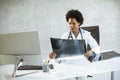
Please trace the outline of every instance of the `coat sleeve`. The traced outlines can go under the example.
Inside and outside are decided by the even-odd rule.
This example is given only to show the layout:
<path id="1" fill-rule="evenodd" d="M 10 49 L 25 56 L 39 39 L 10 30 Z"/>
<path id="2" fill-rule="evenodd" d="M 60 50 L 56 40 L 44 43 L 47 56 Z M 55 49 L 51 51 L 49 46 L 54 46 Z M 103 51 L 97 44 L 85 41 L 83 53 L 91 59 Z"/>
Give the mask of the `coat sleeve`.
<path id="1" fill-rule="evenodd" d="M 100 53 L 100 47 L 96 41 L 92 36 L 90 33 L 91 32 L 87 32 L 85 33 L 86 35 L 86 40 L 87 44 L 89 44 L 91 48 L 96 54 Z"/>

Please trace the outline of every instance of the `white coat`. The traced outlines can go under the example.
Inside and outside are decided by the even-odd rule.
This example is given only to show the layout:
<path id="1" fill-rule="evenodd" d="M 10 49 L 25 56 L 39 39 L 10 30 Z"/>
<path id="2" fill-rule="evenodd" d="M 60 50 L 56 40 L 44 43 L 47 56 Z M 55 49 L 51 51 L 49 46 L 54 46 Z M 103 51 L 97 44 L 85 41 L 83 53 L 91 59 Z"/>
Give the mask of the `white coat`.
<path id="1" fill-rule="evenodd" d="M 90 32 L 80 28 L 81 32 L 80 34 L 80 31 L 77 37 L 78 38 L 75 38 L 74 34 L 71 32 L 71 35 L 73 39 L 78 39 L 82 39 L 83 36 L 84 41 L 85 39 L 86 45 L 87 46 L 89 44 L 93 52 L 94 51 L 97 55 L 95 58 L 95 62 L 98 58 L 99 56 L 100 58 L 100 53 L 99 55 L 100 51 L 100 47 L 94 38 L 92 37 Z M 68 39 L 68 37 L 70 33 L 70 31 L 66 32 L 66 33 L 62 35 L 62 39 Z M 82 36 L 80 35 L 82 34 Z"/>

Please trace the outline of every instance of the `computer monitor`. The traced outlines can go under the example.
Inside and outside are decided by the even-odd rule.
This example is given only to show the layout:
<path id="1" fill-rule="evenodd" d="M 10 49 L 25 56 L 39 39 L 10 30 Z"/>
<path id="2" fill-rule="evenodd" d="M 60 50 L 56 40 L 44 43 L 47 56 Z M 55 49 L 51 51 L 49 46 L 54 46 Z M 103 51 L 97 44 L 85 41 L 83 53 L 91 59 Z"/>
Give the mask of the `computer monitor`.
<path id="1" fill-rule="evenodd" d="M 12 54 L 19 55 L 23 55 L 21 54 L 25 55 L 38 54 L 40 54 L 40 49 L 39 36 L 38 31 L 32 31 L 28 32 L 24 32 L 16 33 L 4 34 L 0 34 L 0 54 L 7 54 L 11 55 L 9 54 L 14 55 Z"/>
<path id="2" fill-rule="evenodd" d="M 18 59 L 19 61 L 19 58 L 22 58 L 24 62 L 25 65 L 41 65 L 42 63 L 41 52 L 40 47 L 39 32 L 37 31 L 31 31 L 27 32 L 23 32 L 15 33 L 4 34 L 0 34 L 0 54 L 7 55 L 16 56 L 14 57 L 15 59 L 13 60 L 17 60 L 15 61 L 13 63 L 17 62 Z M 11 58 L 11 57 L 8 59 L 9 61 L 12 61 L 10 60 Z M 12 63 L 12 62 L 9 62 L 11 63 Z"/>
<path id="3" fill-rule="evenodd" d="M 57 55 L 56 58 L 70 57 L 72 56 L 83 55 L 85 52 L 86 54 L 86 47 L 85 40 L 81 39 L 82 40 L 74 40 L 62 39 L 54 38 L 50 38 L 53 51 L 56 52 Z"/>

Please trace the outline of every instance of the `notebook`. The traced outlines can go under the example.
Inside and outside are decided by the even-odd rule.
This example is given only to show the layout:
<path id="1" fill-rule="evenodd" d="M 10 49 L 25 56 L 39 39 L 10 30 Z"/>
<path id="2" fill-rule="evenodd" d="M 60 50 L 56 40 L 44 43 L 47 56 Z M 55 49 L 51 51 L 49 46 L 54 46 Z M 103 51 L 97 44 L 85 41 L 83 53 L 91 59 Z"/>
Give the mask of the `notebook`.
<path id="1" fill-rule="evenodd" d="M 51 42 L 52 49 L 55 53 L 56 52 L 57 55 L 56 58 L 70 57 L 72 56 L 83 55 L 85 52 L 86 54 L 86 47 L 85 40 L 84 39 L 78 40 L 74 40 L 64 39 L 54 38 L 50 38 Z"/>

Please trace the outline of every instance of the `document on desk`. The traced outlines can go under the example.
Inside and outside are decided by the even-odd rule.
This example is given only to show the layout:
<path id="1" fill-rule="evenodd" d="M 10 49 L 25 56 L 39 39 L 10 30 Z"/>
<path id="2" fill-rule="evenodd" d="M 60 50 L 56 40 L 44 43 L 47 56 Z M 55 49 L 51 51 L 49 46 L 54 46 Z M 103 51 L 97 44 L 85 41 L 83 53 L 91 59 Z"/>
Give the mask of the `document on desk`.
<path id="1" fill-rule="evenodd" d="M 63 63 L 67 64 L 71 64 L 82 65 L 91 64 L 91 62 L 87 60 L 87 58 L 83 55 L 78 55 L 80 56 L 76 56 L 72 57 L 74 56 L 70 57 L 61 58 L 57 59 L 60 61 L 61 59 L 61 65 Z M 62 61 L 63 61 L 63 62 L 62 63 Z"/>

